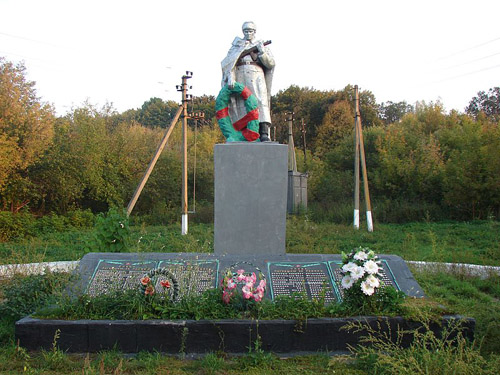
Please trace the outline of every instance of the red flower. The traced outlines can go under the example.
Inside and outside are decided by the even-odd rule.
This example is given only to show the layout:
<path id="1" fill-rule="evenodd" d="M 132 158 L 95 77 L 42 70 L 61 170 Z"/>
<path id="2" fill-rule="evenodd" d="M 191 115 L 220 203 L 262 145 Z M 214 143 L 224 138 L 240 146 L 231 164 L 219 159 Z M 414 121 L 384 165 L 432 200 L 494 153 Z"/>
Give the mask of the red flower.
<path id="1" fill-rule="evenodd" d="M 170 282 L 167 280 L 164 280 L 160 281 L 161 286 L 167 289 L 169 289 L 171 286 Z"/>
<path id="2" fill-rule="evenodd" d="M 151 279 L 147 276 L 143 277 L 141 280 L 141 284 L 146 286 L 147 285 L 149 284 L 151 280 L 149 280 Z"/>
<path id="3" fill-rule="evenodd" d="M 153 295 L 155 292 L 155 290 L 153 286 L 152 285 L 148 285 L 145 290 L 145 295 Z"/>

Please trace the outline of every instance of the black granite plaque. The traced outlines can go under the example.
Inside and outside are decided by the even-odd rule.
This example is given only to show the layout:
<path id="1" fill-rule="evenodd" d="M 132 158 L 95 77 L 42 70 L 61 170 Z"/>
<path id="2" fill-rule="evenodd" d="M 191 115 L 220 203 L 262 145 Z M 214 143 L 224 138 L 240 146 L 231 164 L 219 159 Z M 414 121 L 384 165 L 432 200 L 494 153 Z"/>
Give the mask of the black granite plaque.
<path id="1" fill-rule="evenodd" d="M 91 296 L 95 296 L 121 290 L 126 290 L 140 287 L 140 279 L 148 272 L 156 268 L 158 263 L 155 261 L 120 260 L 100 259 L 95 268 L 87 288 L 86 293 Z"/>
<path id="2" fill-rule="evenodd" d="M 387 261 L 385 260 L 380 260 L 380 264 L 381 268 L 379 271 L 379 275 L 377 276 L 380 281 L 380 287 L 392 286 L 398 290 L 402 290 L 399 286 Z M 329 264 L 333 278 L 335 284 L 340 294 L 341 300 L 344 295 L 344 291 L 341 285 L 341 281 L 343 277 L 341 270 L 343 263 L 339 261 L 330 261 Z"/>
<path id="3" fill-rule="evenodd" d="M 290 295 L 294 293 L 301 293 L 310 298 L 318 298 L 324 290 L 326 302 L 341 302 L 342 294 L 340 268 L 342 264 L 340 254 L 288 254 L 284 256 L 276 256 L 264 257 L 256 255 L 240 256 L 216 256 L 212 254 L 184 253 L 122 253 L 89 253 L 82 259 L 78 270 L 79 278 L 71 290 L 75 294 L 87 293 L 93 296 L 115 290 L 123 290 L 140 287 L 140 279 L 151 270 L 165 268 L 172 272 L 179 283 L 181 296 L 190 293 L 198 294 L 208 289 L 219 287 L 221 281 L 228 269 L 234 273 L 243 268 L 246 275 L 262 273 L 267 282 L 266 298 L 274 299 L 280 295 Z M 424 294 L 402 258 L 397 256 L 380 254 L 379 257 L 382 267 L 381 285 L 391 285 L 410 296 L 423 298 Z"/>
<path id="4" fill-rule="evenodd" d="M 295 293 L 298 293 L 306 296 L 310 299 L 324 297 L 327 304 L 338 300 L 338 293 L 335 289 L 327 262 L 296 263 L 294 262 L 268 262 L 269 286 L 272 300 L 279 296 L 290 296 Z"/>
<path id="5" fill-rule="evenodd" d="M 169 270 L 175 277 L 179 284 L 179 293 L 181 297 L 189 294 L 201 295 L 205 290 L 216 288 L 218 284 L 219 262 L 218 260 L 165 260 L 159 262 L 159 267 Z"/>

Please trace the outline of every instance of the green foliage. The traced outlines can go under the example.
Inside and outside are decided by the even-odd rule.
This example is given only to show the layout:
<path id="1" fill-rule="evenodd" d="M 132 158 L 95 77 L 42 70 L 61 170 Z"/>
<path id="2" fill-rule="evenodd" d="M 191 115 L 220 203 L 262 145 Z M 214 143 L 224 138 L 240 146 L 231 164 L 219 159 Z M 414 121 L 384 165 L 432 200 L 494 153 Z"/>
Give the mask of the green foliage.
<path id="1" fill-rule="evenodd" d="M 336 101 L 329 106 L 327 111 L 324 116 L 322 123 L 317 130 L 318 133 L 316 143 L 316 153 L 319 155 L 324 155 L 325 153 L 333 148 L 345 137 L 353 134 L 353 113 L 349 103 L 346 101 Z"/>
<path id="2" fill-rule="evenodd" d="M 25 236 L 34 234 L 34 225 L 35 219 L 33 215 L 24 213 L 13 214 L 13 213 L 6 211 L 0 211 L 0 241 L 7 241 L 16 238 L 20 238 Z"/>
<path id="3" fill-rule="evenodd" d="M 1 291 L 4 299 L 0 305 L 0 314 L 3 318 L 7 317 L 12 320 L 16 320 L 31 313 L 38 308 L 54 301 L 61 296 L 70 279 L 69 275 L 65 273 L 51 273 L 49 272 L 44 275 L 36 275 L 23 277 L 18 275 L 2 286 Z"/>
<path id="4" fill-rule="evenodd" d="M 115 208 L 110 208 L 106 214 L 99 214 L 97 217 L 94 232 L 97 249 L 102 252 L 125 252 L 128 248 L 130 244 L 130 230 L 128 218 L 125 210 L 119 210 Z"/>
<path id="5" fill-rule="evenodd" d="M 410 373 L 421 374 L 461 374 L 465 375 L 486 374 L 496 374 L 499 360 L 489 361 L 481 355 L 478 343 L 469 343 L 463 336 L 460 330 L 459 323 L 444 328 L 440 334 L 435 334 L 431 329 L 431 321 L 420 321 L 425 326 L 423 330 L 417 329 L 405 332 L 401 331 L 394 332 L 395 342 L 391 340 L 391 333 L 381 335 L 377 328 L 369 327 L 361 323 L 354 323 L 345 327 L 348 331 L 361 332 L 364 345 L 351 349 L 356 358 L 357 367 L 364 370 L 369 374 L 401 375 Z M 400 344 L 403 334 L 412 334 L 413 340 L 408 349 L 401 349 Z"/>
<path id="6" fill-rule="evenodd" d="M 500 296 L 500 277 L 495 275 L 487 279 L 483 279 L 467 277 L 459 274 L 452 275 L 437 271 L 433 273 L 413 272 L 416 278 L 428 296 L 434 299 L 441 304 L 445 304 L 451 309 L 457 313 L 472 317 L 476 319 L 476 337 L 481 338 L 481 350 L 483 354 L 500 353 L 500 307 L 498 303 Z"/>
<path id="7" fill-rule="evenodd" d="M 497 151 L 500 147 L 500 127 L 482 118 L 475 120 L 455 112 L 446 115 L 440 103 L 419 103 L 415 112 L 407 114 L 398 122 L 384 127 L 371 127 L 364 130 L 365 147 L 368 177 L 375 221 L 394 222 L 404 222 L 428 219 L 435 220 L 445 218 L 457 220 L 495 218 L 500 214 L 500 191 L 497 187 L 500 182 L 500 157 Z M 310 173 L 310 179 L 315 182 L 309 188 L 310 203 L 315 217 L 340 221 L 343 216 L 336 213 L 338 206 L 351 205 L 354 178 L 353 147 L 352 136 L 348 135 L 336 141 L 335 147 L 327 149 L 321 156 L 323 167 Z"/>
<path id="8" fill-rule="evenodd" d="M 349 289 L 344 291 L 344 300 L 340 306 L 331 306 L 331 312 L 340 311 L 348 316 L 365 315 L 384 315 L 403 314 L 404 310 L 403 305 L 405 298 L 405 294 L 390 286 L 378 289 L 374 295 L 368 298 L 354 288 Z"/>
<path id="9" fill-rule="evenodd" d="M 0 211 L 0 242 L 32 237 L 50 233 L 70 231 L 76 229 L 92 228 L 95 219 L 94 215 L 88 210 L 73 210 L 64 215 L 60 215 L 52 214 L 44 216 L 38 218 L 27 212 L 13 213 L 6 211 Z"/>
<path id="10" fill-rule="evenodd" d="M 49 146 L 52 140 L 54 122 L 55 118 L 53 109 L 50 105 L 42 103 L 36 94 L 33 82 L 27 80 L 25 66 L 21 63 L 15 65 L 0 56 L 0 200 L 3 210 L 9 209 L 13 212 L 17 212 L 38 196 L 38 191 L 28 171 L 38 161 Z"/>
<path id="11" fill-rule="evenodd" d="M 137 112 L 136 116 L 136 120 L 144 126 L 149 127 L 155 127 L 168 128 L 177 111 L 179 105 L 172 101 L 164 102 L 162 99 L 154 97 L 143 103 L 141 109 Z"/>
<path id="12" fill-rule="evenodd" d="M 417 341 L 408 349 L 401 349 L 391 344 L 388 339 L 363 328 L 367 346 L 354 348 L 354 357 L 331 357 L 327 355 L 301 356 L 279 361 L 269 353 L 263 351 L 259 340 L 249 343 L 249 354 L 234 360 L 224 359 L 224 353 L 211 354 L 199 360 L 182 361 L 155 353 L 141 353 L 134 359 L 125 357 L 117 351 L 103 352 L 91 357 L 72 356 L 62 353 L 55 346 L 50 351 L 28 353 L 12 344 L 0 346 L 0 370 L 7 374 L 21 373 L 25 367 L 29 371 L 49 372 L 53 374 L 86 374 L 111 373 L 119 368 L 126 372 L 140 374 L 161 373 L 167 371 L 179 373 L 261 373 L 278 372 L 290 374 L 318 374 L 342 372 L 348 374 L 406 374 L 408 369 L 418 373 L 447 374 L 453 373 L 487 375 L 496 374 L 500 360 L 498 353 L 498 323 L 500 319 L 497 300 L 500 295 L 500 284 L 498 277 L 486 280 L 428 272 L 415 274 L 429 297 L 436 298 L 437 302 L 424 304 L 424 299 L 407 299 L 403 306 L 406 314 L 426 324 L 433 322 L 434 317 L 450 311 L 442 309 L 441 304 L 453 305 L 453 311 L 476 318 L 476 343 L 467 343 L 452 327 L 439 336 L 424 331 L 415 331 Z M 308 311 L 320 311 L 322 304 L 308 305 L 300 299 L 290 298 L 276 303 L 281 303 L 268 315 L 271 319 L 278 310 L 286 311 L 290 319 L 298 320 L 297 331 L 307 324 Z M 124 311 L 127 320 L 132 314 L 127 309 L 133 305 L 134 294 L 123 296 L 106 296 L 108 302 L 100 307 L 103 315 L 110 311 Z M 211 312 L 226 308 L 222 302 L 217 306 L 216 298 L 220 302 L 220 292 L 212 291 L 203 296 L 199 315 L 204 314 L 207 307 Z M 177 310 L 177 316 L 189 316 L 186 312 L 189 306 L 185 304 Z M 10 330 L 5 338 L 11 340 L 14 331 Z M 192 299 L 190 308 L 195 308 L 198 300 Z M 0 328 L 6 330 L 7 322 L 1 321 Z M 21 280 L 16 280 L 14 285 L 23 285 Z M 30 289 L 38 289 L 38 285 L 32 285 Z M 397 337 L 397 332 L 392 332 L 392 338 Z M 63 302 L 62 307 L 69 306 Z M 85 303 L 82 299 L 82 310 Z"/>
<path id="13" fill-rule="evenodd" d="M 207 374 L 215 374 L 218 372 L 217 371 L 221 370 L 225 367 L 225 363 L 224 359 L 220 357 L 215 353 L 210 353 L 206 355 L 205 356 L 205 357 L 201 359 L 199 364 L 201 368 L 205 370 Z"/>
<path id="14" fill-rule="evenodd" d="M 62 294 L 70 279 L 70 275 L 63 273 L 51 273 L 49 272 L 44 275 L 24 276 L 16 276 L 10 280 L 0 283 L 0 344 L 5 344 L 13 339 L 15 321 L 27 315 L 32 313 L 37 309 L 61 299 Z"/>
<path id="15" fill-rule="evenodd" d="M 465 110 L 467 113 L 476 117 L 482 112 L 486 117 L 495 122 L 500 121 L 500 87 L 494 87 L 489 89 L 488 93 L 481 91 L 477 93 L 477 96 L 473 97 Z"/>
<path id="16" fill-rule="evenodd" d="M 384 102 L 380 104 L 379 109 L 379 116 L 383 122 L 387 125 L 398 122 L 408 113 L 414 112 L 414 106 L 410 105 L 405 101 L 395 103 L 391 101 L 387 101 L 389 102 Z"/>
<path id="17" fill-rule="evenodd" d="M 326 305 L 324 299 L 310 300 L 305 296 L 298 294 L 288 297 L 283 296 L 274 301 L 264 300 L 259 303 L 247 300 L 242 307 L 242 298 L 233 298 L 229 304 L 223 303 L 221 291 L 217 289 L 208 290 L 201 295 L 184 295 L 179 301 L 175 302 L 170 299 L 163 299 L 158 295 L 147 296 L 140 292 L 139 281 L 137 290 L 117 291 L 110 286 L 108 293 L 94 297 L 84 295 L 72 300 L 60 299 L 56 307 L 46 307 L 38 309 L 35 316 L 43 318 L 58 319 L 113 319 L 139 320 L 148 319 L 192 319 L 196 320 L 207 319 L 289 319 L 298 321 L 297 330 L 310 318 L 352 316 L 352 314 L 374 314 L 395 315 L 405 311 L 402 307 L 403 298 L 401 294 L 388 288 L 377 296 L 375 303 L 363 305 L 363 309 L 351 307 L 350 301 L 337 304 Z"/>

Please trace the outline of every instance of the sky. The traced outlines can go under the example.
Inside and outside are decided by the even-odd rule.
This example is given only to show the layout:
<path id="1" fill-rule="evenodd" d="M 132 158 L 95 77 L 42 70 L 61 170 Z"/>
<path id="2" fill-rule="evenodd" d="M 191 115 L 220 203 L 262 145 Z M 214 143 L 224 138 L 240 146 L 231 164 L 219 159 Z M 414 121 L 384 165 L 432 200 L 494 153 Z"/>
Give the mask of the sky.
<path id="1" fill-rule="evenodd" d="M 0 0 L 0 55 L 12 62 L 24 62 L 29 80 L 35 81 L 38 95 L 45 102 L 53 104 L 58 115 L 63 115 L 87 101 L 99 107 L 111 103 L 118 112 L 139 108 L 152 97 L 180 102 L 180 93 L 175 90 L 186 70 L 193 72 L 191 95 L 218 95 L 221 79 L 221 62 L 235 37 L 242 37 L 241 27 L 244 21 L 254 21 L 257 26 L 257 39 L 272 40 L 270 47 L 276 61 L 272 93 L 287 89 L 291 84 L 321 90 L 340 90 L 350 84 L 372 92 L 378 102 L 441 102 L 447 111 L 454 109 L 463 112 L 470 100 L 478 93 L 500 85 L 500 0 L 397 0 L 358 0 L 354 1 L 320 0 L 297 1 L 265 0 L 244 1 L 208 0 L 175 1 L 169 0 L 116 1 L 112 0 Z"/>

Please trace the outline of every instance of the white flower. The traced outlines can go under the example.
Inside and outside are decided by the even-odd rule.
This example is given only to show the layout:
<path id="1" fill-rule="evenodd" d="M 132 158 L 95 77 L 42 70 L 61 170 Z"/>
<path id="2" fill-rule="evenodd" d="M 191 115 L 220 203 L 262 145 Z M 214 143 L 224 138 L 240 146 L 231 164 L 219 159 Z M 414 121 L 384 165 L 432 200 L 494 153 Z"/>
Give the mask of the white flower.
<path id="1" fill-rule="evenodd" d="M 368 256 L 363 250 L 359 251 L 354 255 L 354 259 L 357 260 L 363 261 L 367 259 L 368 257 Z"/>
<path id="2" fill-rule="evenodd" d="M 380 286 L 380 282 L 379 279 L 371 274 L 364 280 L 370 286 L 374 288 L 378 288 Z"/>
<path id="3" fill-rule="evenodd" d="M 375 289 L 366 282 L 368 281 L 363 281 L 361 284 L 361 289 L 365 295 L 371 296 L 375 291 Z"/>
<path id="4" fill-rule="evenodd" d="M 342 267 L 342 269 L 345 273 L 350 272 L 356 267 L 358 266 L 355 263 L 351 262 L 350 262 L 346 264 Z"/>
<path id="5" fill-rule="evenodd" d="M 368 260 L 364 265 L 364 267 L 367 273 L 371 274 L 375 274 L 378 273 L 379 269 L 379 266 L 372 260 Z"/>
<path id="6" fill-rule="evenodd" d="M 350 272 L 351 273 L 350 275 L 354 280 L 358 280 L 359 279 L 365 274 L 365 271 L 363 267 L 359 266 L 354 266 Z"/>
<path id="7" fill-rule="evenodd" d="M 347 275 L 343 277 L 341 281 L 341 284 L 344 289 L 348 289 L 351 288 L 354 283 L 354 281 L 351 276 Z"/>

